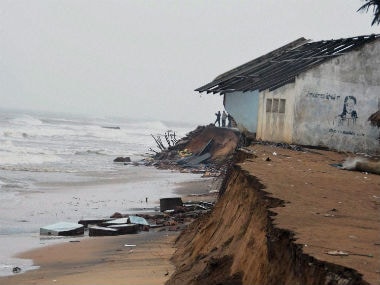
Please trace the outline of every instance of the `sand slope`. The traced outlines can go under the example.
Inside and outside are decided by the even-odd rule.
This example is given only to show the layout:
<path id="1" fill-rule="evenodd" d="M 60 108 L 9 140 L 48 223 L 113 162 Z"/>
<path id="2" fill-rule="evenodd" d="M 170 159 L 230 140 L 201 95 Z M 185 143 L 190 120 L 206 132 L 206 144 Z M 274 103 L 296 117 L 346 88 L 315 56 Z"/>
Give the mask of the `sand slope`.
<path id="1" fill-rule="evenodd" d="M 254 145 L 249 148 L 256 155 L 238 164 L 229 175 L 224 194 L 220 199 L 210 217 L 199 220 L 181 235 L 177 243 L 178 248 L 173 259 L 177 269 L 167 284 L 347 284 L 380 284 L 380 175 L 338 169 L 330 164 L 340 164 L 347 156 L 339 153 L 317 150 L 295 151 L 287 149 L 261 145 Z M 346 256 L 327 255 L 328 251 L 344 251 Z"/>

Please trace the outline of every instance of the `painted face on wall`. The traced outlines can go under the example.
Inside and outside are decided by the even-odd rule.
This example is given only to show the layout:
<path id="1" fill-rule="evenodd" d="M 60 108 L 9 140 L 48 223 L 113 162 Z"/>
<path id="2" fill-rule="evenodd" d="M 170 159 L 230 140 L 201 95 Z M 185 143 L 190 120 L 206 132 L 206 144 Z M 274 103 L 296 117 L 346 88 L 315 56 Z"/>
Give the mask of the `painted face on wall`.
<path id="1" fill-rule="evenodd" d="M 342 118 L 350 117 L 355 118 L 357 118 L 356 105 L 357 101 L 355 96 L 346 96 L 344 100 L 343 110 L 341 114 L 339 116 Z"/>
<path id="2" fill-rule="evenodd" d="M 346 96 L 344 100 L 343 108 L 342 113 L 338 115 L 339 118 L 338 125 L 343 125 L 343 124 L 348 126 L 351 125 L 355 125 L 357 120 L 358 116 L 356 109 L 356 104 L 357 102 L 356 97 L 351 95 L 352 96 Z"/>
<path id="3" fill-rule="evenodd" d="M 346 106 L 346 110 L 348 114 L 351 114 L 352 112 L 353 110 L 354 112 L 356 103 L 353 98 L 348 98 L 345 104 Z"/>

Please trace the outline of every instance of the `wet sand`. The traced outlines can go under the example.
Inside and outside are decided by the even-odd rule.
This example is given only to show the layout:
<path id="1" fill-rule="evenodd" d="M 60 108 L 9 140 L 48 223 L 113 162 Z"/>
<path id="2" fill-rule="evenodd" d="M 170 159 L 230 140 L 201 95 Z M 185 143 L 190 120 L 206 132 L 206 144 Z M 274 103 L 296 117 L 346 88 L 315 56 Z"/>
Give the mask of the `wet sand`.
<path id="1" fill-rule="evenodd" d="M 156 232 L 145 232 L 134 235 L 111 237 L 102 237 L 90 238 L 76 242 L 68 242 L 23 253 L 18 257 L 33 259 L 40 269 L 31 271 L 21 274 L 0 278 L 0 284 L 42 284 L 148 284 L 163 284 L 173 270 L 173 266 L 169 260 L 174 251 L 173 242 L 178 232 Z M 125 246 L 126 244 L 135 246 Z"/>
<path id="2" fill-rule="evenodd" d="M 72 240 L 59 244 L 37 249 L 19 254 L 20 258 L 32 259 L 39 269 L 0 278 L 0 284 L 16 285 L 29 284 L 145 284 L 164 284 L 174 270 L 173 266 L 169 260 L 174 252 L 174 241 L 180 232 L 164 231 L 156 229 L 149 232 L 144 232 L 134 235 L 126 235 L 114 237 L 100 237 Z M 215 199 L 217 194 L 208 195 L 209 191 L 217 187 L 218 183 L 215 179 L 202 179 L 194 181 L 179 183 L 175 192 L 182 197 L 184 201 L 193 200 L 200 200 L 207 201 Z M 126 244 L 135 246 L 125 246 Z"/>

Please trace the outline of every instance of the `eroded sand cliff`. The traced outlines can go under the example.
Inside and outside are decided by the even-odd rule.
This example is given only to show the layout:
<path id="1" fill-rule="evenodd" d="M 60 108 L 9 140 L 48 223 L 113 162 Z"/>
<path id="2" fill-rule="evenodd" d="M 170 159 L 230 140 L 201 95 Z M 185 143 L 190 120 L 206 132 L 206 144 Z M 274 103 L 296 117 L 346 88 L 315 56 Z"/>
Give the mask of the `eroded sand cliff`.
<path id="1" fill-rule="evenodd" d="M 379 214 L 380 176 L 367 173 L 345 171 L 332 166 L 343 161 L 347 155 L 332 152 L 316 150 L 297 151 L 269 146 L 256 145 L 249 148 L 252 153 L 250 158 L 240 153 L 241 162 L 231 169 L 224 184 L 223 193 L 211 214 L 197 221 L 181 234 L 177 241 L 177 250 L 172 260 L 177 268 L 167 284 L 336 284 L 379 284 L 380 254 L 379 244 L 380 220 Z M 344 256 L 328 255 L 333 250 L 348 253 Z"/>

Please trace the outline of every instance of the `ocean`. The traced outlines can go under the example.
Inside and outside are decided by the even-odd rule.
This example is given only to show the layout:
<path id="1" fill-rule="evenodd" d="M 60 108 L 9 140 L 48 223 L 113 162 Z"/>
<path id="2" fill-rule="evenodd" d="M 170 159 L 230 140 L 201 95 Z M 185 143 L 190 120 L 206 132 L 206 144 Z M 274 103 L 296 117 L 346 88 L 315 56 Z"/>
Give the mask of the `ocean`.
<path id="1" fill-rule="evenodd" d="M 151 135 L 162 135 L 169 130 L 175 131 L 178 139 L 196 127 L 188 124 L 172 123 L 150 120 L 133 120 L 125 118 L 106 118 L 45 113 L 0 110 L 0 275 L 12 274 L 11 268 L 18 266 L 25 270 L 34 268 L 32 261 L 15 258 L 14 255 L 23 251 L 57 242 L 62 242 L 62 238 L 47 238 L 39 236 L 39 227 L 62 221 L 75 222 L 84 218 L 99 218 L 108 217 L 115 212 L 128 213 L 157 209 L 160 198 L 175 196 L 173 191 L 179 182 L 201 179 L 196 175 L 173 172 L 137 164 L 154 153 L 148 149 L 159 150 Z M 131 158 L 133 164 L 116 163 L 112 161 L 119 156 Z"/>

